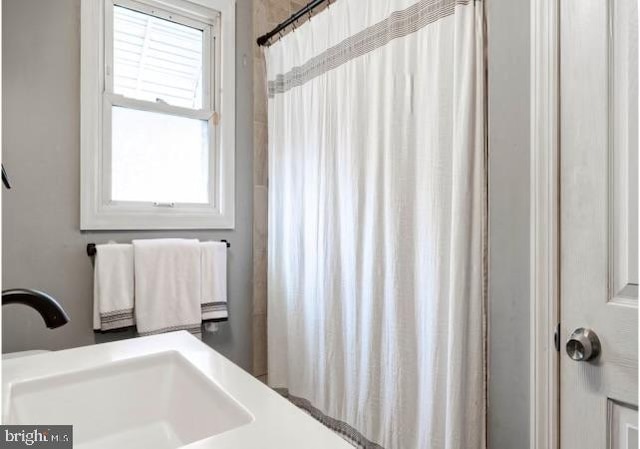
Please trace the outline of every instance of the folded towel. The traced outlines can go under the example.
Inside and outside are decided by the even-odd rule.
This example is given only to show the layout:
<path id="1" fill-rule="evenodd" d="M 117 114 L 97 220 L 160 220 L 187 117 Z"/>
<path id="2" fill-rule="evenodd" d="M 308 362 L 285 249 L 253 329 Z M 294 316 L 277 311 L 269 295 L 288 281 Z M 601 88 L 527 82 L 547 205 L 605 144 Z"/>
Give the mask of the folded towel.
<path id="1" fill-rule="evenodd" d="M 198 240 L 174 239 L 159 239 L 155 240 L 133 240 L 135 277 L 136 323 L 139 335 L 146 335 L 181 330 L 187 330 L 197 336 L 201 336 L 201 249 Z"/>
<path id="2" fill-rule="evenodd" d="M 201 242 L 202 256 L 202 291 L 201 298 L 202 320 L 214 320 L 219 321 L 228 319 L 227 298 L 227 249 L 226 242 Z"/>
<path id="3" fill-rule="evenodd" d="M 131 245 L 110 243 L 96 246 L 96 252 L 94 274 L 94 300 L 93 329 L 104 331 L 134 325 L 134 286 L 133 249 Z"/>

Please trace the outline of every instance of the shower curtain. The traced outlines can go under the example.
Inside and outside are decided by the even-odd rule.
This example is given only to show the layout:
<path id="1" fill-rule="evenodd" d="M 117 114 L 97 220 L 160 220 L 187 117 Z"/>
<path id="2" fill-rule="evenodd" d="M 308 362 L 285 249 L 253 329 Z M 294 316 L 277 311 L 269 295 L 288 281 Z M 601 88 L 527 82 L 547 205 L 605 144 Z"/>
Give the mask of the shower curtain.
<path id="1" fill-rule="evenodd" d="M 485 133 L 483 3 L 476 0 L 334 0 L 333 5 L 267 49 L 269 169 L 268 304 L 268 384 L 361 447 L 408 449 L 476 449 L 485 447 L 486 150 Z"/>

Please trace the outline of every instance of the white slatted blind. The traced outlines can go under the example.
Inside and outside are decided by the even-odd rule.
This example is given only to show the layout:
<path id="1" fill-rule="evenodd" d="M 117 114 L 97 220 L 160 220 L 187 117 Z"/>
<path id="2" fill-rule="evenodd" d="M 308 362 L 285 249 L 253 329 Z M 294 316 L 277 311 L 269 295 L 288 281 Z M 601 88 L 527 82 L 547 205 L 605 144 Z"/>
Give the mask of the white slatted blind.
<path id="1" fill-rule="evenodd" d="M 114 6 L 114 40 L 113 45 L 114 71 L 113 84 L 114 93 L 137 99 L 155 102 L 164 102 L 171 105 L 201 110 L 203 99 L 202 77 L 203 73 L 203 31 L 198 29 L 166 20 L 118 6 Z"/>

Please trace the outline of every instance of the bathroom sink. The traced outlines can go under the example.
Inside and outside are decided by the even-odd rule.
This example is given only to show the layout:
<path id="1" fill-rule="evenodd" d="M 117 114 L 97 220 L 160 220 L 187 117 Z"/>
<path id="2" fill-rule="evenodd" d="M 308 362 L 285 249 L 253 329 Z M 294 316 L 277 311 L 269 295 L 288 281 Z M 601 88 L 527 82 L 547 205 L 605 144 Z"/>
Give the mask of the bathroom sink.
<path id="1" fill-rule="evenodd" d="M 5 424 L 74 424 L 74 448 L 143 448 L 174 449 L 242 426 L 254 420 L 249 412 L 187 360 L 178 351 L 168 351 L 119 361 L 73 372 L 13 383 L 10 389 L 10 399 Z"/>
<path id="2" fill-rule="evenodd" d="M 88 449 L 175 449 L 181 447 L 185 449 L 354 449 L 346 441 L 235 364 L 187 332 L 181 331 L 6 359 L 2 362 L 2 424 L 73 425 L 73 448 Z"/>

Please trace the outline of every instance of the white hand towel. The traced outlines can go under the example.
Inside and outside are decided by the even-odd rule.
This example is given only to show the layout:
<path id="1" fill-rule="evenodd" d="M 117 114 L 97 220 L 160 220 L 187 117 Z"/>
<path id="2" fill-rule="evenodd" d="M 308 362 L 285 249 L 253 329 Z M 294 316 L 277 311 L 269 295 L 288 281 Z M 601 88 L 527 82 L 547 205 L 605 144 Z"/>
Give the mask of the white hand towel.
<path id="1" fill-rule="evenodd" d="M 133 258 L 133 247 L 129 244 L 119 244 L 111 243 L 96 246 L 96 250 L 94 274 L 94 308 L 93 329 L 104 331 L 134 325 L 133 311 L 134 307 L 134 281 Z"/>
<path id="2" fill-rule="evenodd" d="M 136 301 L 136 326 L 140 335 L 148 335 L 179 330 L 187 330 L 197 336 L 201 336 L 201 253 L 200 244 L 197 240 L 175 239 L 158 239 L 156 240 L 134 240 L 135 293 Z"/>
<path id="3" fill-rule="evenodd" d="M 202 294 L 201 298 L 202 320 L 225 320 L 228 318 L 227 299 L 227 247 L 225 242 L 201 242 L 202 256 Z"/>

